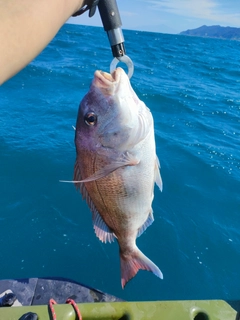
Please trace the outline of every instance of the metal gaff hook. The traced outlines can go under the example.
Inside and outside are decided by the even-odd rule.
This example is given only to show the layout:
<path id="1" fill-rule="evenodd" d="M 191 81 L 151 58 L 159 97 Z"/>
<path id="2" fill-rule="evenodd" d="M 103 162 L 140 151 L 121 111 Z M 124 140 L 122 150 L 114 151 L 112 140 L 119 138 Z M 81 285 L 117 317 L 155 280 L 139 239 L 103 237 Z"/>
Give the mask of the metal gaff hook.
<path id="1" fill-rule="evenodd" d="M 129 56 L 125 55 L 124 56 L 115 58 L 113 59 L 110 65 L 110 73 L 111 73 L 115 70 L 118 63 L 121 62 L 125 63 L 127 65 L 128 69 L 128 76 L 130 80 L 134 72 L 134 66 L 132 61 Z"/>
<path id="2" fill-rule="evenodd" d="M 125 47 L 124 43 L 124 39 L 121 27 L 122 23 L 117 5 L 116 0 L 99 0 L 98 5 L 99 12 L 103 23 L 104 29 L 107 33 L 111 48 L 112 52 L 114 58 L 110 65 L 110 73 L 114 70 L 119 62 L 119 61 L 125 63 L 128 68 L 128 75 L 129 79 L 132 77 L 134 69 L 132 60 L 126 55 Z"/>

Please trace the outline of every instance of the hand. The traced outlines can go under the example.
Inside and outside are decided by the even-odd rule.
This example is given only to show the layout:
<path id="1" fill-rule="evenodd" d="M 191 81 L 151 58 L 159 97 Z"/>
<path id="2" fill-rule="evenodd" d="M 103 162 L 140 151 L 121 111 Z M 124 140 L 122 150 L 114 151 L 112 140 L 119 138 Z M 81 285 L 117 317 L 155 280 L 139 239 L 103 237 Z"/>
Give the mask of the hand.
<path id="1" fill-rule="evenodd" d="M 84 6 L 91 4 L 92 0 L 23 0 L 19 1 L 11 0 L 0 0 L 0 41 L 1 45 L 0 58 L 0 85 L 23 68 L 43 50 L 56 34 L 63 24 L 67 21 L 70 16 Z"/>

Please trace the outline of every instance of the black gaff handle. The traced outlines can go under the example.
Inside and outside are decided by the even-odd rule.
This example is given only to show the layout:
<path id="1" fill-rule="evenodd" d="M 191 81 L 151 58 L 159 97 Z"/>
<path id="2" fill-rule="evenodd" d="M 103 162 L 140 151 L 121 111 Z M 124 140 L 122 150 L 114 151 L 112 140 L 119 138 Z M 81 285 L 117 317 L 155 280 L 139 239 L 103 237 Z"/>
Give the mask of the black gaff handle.
<path id="1" fill-rule="evenodd" d="M 121 28 L 122 23 L 121 20 L 117 5 L 116 0 L 99 0 L 98 5 L 99 12 L 100 14 L 104 29 L 107 33 L 108 37 L 111 47 L 113 56 L 117 58 L 120 57 L 124 56 L 126 53 L 124 45 L 124 39 Z"/>
<path id="2" fill-rule="evenodd" d="M 99 0 L 98 7 L 102 21 L 104 28 L 105 31 L 110 31 L 108 30 L 116 29 L 122 26 L 122 24 L 119 12 L 117 5 L 116 0 Z"/>

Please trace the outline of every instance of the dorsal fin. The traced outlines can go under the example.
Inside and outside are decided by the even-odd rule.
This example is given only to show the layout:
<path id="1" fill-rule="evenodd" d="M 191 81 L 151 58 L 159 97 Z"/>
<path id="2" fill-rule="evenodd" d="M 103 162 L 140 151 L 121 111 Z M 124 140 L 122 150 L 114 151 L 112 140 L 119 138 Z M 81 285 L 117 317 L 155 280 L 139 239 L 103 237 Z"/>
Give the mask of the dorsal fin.
<path id="1" fill-rule="evenodd" d="M 96 209 L 93 213 L 92 217 L 94 226 L 94 228 L 96 235 L 100 240 L 101 241 L 105 243 L 110 242 L 114 242 L 114 234 L 109 228 L 103 220 L 97 210 Z"/>
<path id="2" fill-rule="evenodd" d="M 92 213 L 93 226 L 94 226 L 95 233 L 99 240 L 105 243 L 110 242 L 110 243 L 114 241 L 115 236 L 114 234 L 105 223 L 96 208 L 84 184 L 85 183 L 75 183 L 76 188 L 80 190 L 82 197 L 87 203 Z M 78 181 L 82 179 L 81 176 L 79 166 L 77 160 L 75 164 L 74 175 L 74 180 Z"/>

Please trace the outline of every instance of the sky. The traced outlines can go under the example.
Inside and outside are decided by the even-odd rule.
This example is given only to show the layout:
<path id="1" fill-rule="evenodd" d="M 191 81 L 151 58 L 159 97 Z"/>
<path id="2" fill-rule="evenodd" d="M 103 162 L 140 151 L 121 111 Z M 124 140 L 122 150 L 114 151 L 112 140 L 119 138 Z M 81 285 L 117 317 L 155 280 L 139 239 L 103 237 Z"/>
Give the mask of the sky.
<path id="1" fill-rule="evenodd" d="M 212 25 L 216 25 L 236 27 L 240 27 L 240 0 L 117 0 L 117 2 L 122 22 L 122 29 L 138 30 L 165 33 L 177 34 L 185 30 L 197 28 L 203 25 L 211 26 Z M 95 15 L 91 18 L 88 17 L 88 12 L 78 17 L 70 18 L 67 23 L 70 23 L 97 26 L 103 26 L 97 9 Z"/>

